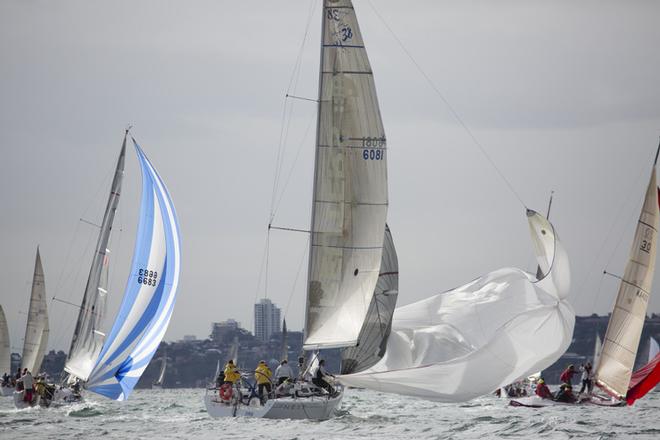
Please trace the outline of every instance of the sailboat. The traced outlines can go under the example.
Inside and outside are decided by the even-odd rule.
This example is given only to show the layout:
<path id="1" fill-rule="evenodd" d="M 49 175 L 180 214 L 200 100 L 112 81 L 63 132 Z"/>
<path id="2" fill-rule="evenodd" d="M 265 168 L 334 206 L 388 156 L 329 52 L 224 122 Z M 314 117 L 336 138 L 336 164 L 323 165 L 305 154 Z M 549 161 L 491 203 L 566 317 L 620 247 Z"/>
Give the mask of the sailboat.
<path id="1" fill-rule="evenodd" d="M 131 137 L 142 172 L 142 193 L 138 226 L 132 263 L 122 302 L 109 333 L 103 326 L 107 289 L 108 242 L 121 191 L 128 133 L 126 129 L 116 167 L 88 278 L 65 367 L 67 375 L 66 386 L 57 390 L 53 400 L 68 400 L 76 397 L 77 390 L 82 388 L 115 400 L 127 399 L 153 356 L 167 329 L 174 305 L 179 280 L 180 262 L 180 235 L 174 206 L 163 181 L 135 139 Z"/>
<path id="2" fill-rule="evenodd" d="M 0 371 L 4 375 L 12 376 L 11 365 L 11 354 L 9 332 L 6 318 L 2 307 L 0 304 Z M 0 395 L 5 396 L 9 396 L 13 394 L 14 388 L 10 383 L 4 383 L 0 385 Z"/>
<path id="3" fill-rule="evenodd" d="M 609 396 L 605 397 L 595 393 L 586 398 L 581 399 L 579 403 L 592 404 L 604 406 L 623 406 L 627 403 L 631 404 L 637 399 L 642 397 L 660 381 L 660 357 L 645 366 L 633 378 L 633 369 L 638 350 L 651 289 L 655 266 L 658 222 L 660 215 L 656 174 L 659 146 L 656 155 L 626 267 L 621 279 L 617 296 L 608 324 L 607 331 L 601 348 L 597 337 L 594 358 L 595 384 Z M 523 398 L 511 402 L 515 406 L 528 406 L 537 407 L 555 405 L 573 405 L 535 397 Z"/>
<path id="4" fill-rule="evenodd" d="M 160 372 L 158 378 L 152 385 L 152 389 L 162 389 L 163 384 L 166 371 L 167 363 L 167 355 L 165 351 L 161 360 L 161 367 Z"/>
<path id="5" fill-rule="evenodd" d="M 660 149 L 659 144 L 654 162 L 628 260 L 621 282 L 613 310 L 608 323 L 599 363 L 595 370 L 595 384 L 612 397 L 613 403 L 625 402 L 630 388 L 637 388 L 627 400 L 629 405 L 640 398 L 660 381 L 660 371 L 654 375 L 653 368 L 645 378 L 637 377 L 636 381 L 644 382 L 645 386 L 639 388 L 639 383 L 631 383 L 634 365 L 639 345 L 652 285 L 657 251 L 657 231 L 660 215 L 656 177 L 656 166 Z M 598 402 L 597 395 L 590 400 Z M 655 384 L 648 388 L 654 379 Z"/>
<path id="6" fill-rule="evenodd" d="M 303 348 L 308 351 L 356 346 L 378 279 L 382 257 L 388 201 L 386 155 L 386 141 L 378 104 L 373 74 L 351 0 L 323 0 L 317 126 L 307 293 Z M 258 399 L 242 398 L 244 392 L 240 390 L 227 399 L 215 394 L 206 394 L 205 401 L 208 412 L 212 417 L 235 416 L 304 419 L 328 419 L 344 397 L 342 390 L 332 395 L 315 391 L 311 385 L 296 383 L 294 392 L 269 400 L 260 406 Z"/>

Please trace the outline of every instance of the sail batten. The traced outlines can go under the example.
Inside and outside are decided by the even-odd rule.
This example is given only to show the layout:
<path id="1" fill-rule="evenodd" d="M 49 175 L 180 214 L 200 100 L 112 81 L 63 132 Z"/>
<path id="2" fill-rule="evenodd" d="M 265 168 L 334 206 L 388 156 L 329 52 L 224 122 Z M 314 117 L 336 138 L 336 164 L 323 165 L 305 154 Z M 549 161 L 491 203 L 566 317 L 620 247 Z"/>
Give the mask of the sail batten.
<path id="1" fill-rule="evenodd" d="M 386 142 L 372 72 L 352 4 L 350 0 L 324 0 L 322 20 L 322 34 L 316 146 L 306 313 L 304 349 L 334 348 L 355 345 L 373 295 L 379 274 L 388 201 L 387 189 Z"/>
<path id="2" fill-rule="evenodd" d="M 636 229 L 628 261 L 619 288 L 613 311 L 610 317 L 603 344 L 600 361 L 595 373 L 596 383 L 608 393 L 622 400 L 627 394 L 638 349 L 652 285 L 657 251 L 657 228 L 659 216 L 657 182 L 655 167 L 651 174 L 644 201 Z"/>
<path id="3" fill-rule="evenodd" d="M 108 244 L 117 207 L 119 202 L 124 172 L 127 132 L 123 140 L 108 198 L 89 274 L 78 317 L 74 331 L 67 361 L 65 365 L 65 371 L 83 381 L 87 380 L 102 348 L 104 340 L 104 332 L 100 331 L 102 326 L 105 313 L 107 294 L 108 260 Z"/>
<path id="4" fill-rule="evenodd" d="M 40 256 L 39 248 L 37 248 L 28 315 L 22 355 L 21 366 L 26 368 L 34 374 L 39 374 L 48 341 L 49 329 L 44 274 Z"/>

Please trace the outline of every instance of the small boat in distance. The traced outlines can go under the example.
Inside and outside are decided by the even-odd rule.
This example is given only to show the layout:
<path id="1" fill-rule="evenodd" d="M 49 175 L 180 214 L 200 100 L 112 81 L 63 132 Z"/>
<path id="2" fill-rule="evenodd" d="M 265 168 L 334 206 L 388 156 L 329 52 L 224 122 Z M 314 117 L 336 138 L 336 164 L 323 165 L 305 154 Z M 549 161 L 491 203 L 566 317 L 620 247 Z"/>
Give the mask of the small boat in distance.
<path id="1" fill-rule="evenodd" d="M 161 359 L 161 367 L 160 372 L 158 378 L 152 385 L 152 389 L 162 389 L 167 366 L 167 355 L 166 351 L 165 351 Z"/>

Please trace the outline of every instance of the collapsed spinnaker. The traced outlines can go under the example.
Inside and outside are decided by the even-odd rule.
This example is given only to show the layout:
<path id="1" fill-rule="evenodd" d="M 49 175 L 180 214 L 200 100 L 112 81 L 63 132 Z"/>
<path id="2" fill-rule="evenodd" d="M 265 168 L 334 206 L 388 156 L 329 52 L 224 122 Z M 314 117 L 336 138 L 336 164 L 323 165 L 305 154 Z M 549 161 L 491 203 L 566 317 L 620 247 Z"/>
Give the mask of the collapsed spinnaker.
<path id="1" fill-rule="evenodd" d="M 563 354 L 571 342 L 575 319 L 573 310 L 567 299 L 570 282 L 570 273 L 568 257 L 552 226 L 544 217 L 533 211 L 528 211 L 528 220 L 539 266 L 544 275 L 541 279 L 520 269 L 506 268 L 488 274 L 458 288 L 397 309 L 394 314 L 391 332 L 383 359 L 373 367 L 362 372 L 338 377 L 344 384 L 447 402 L 461 402 L 489 393 L 495 389 L 548 367 Z"/>
<path id="2" fill-rule="evenodd" d="M 138 229 L 132 265 L 122 303 L 112 329 L 106 339 L 97 361 L 86 384 L 87 389 L 113 399 L 123 400 L 128 397 L 154 354 L 166 331 L 174 306 L 180 271 L 180 237 L 178 223 L 173 203 L 162 180 L 137 143 L 133 140 L 142 171 L 142 198 Z"/>

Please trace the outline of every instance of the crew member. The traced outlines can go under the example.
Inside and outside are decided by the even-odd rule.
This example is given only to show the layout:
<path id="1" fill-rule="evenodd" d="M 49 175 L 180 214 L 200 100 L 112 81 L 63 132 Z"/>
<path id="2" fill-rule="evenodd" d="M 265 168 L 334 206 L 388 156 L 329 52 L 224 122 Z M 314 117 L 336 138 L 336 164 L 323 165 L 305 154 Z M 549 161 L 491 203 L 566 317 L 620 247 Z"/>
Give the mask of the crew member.
<path id="1" fill-rule="evenodd" d="M 271 392 L 271 382 L 272 372 L 264 360 L 261 360 L 255 370 L 255 378 L 257 382 L 258 386 L 258 394 L 262 402 L 265 400 L 263 390 L 266 389 L 267 393 L 267 397 Z"/>
<path id="2" fill-rule="evenodd" d="M 232 359 L 230 359 L 225 366 L 224 371 L 224 383 L 228 383 L 232 385 L 240 380 L 240 374 L 234 363 Z"/>
<path id="3" fill-rule="evenodd" d="M 24 401 L 30 403 L 32 402 L 33 396 L 33 378 L 30 372 L 25 368 L 23 374 L 20 379 L 23 384 L 24 390 Z"/>
<path id="4" fill-rule="evenodd" d="M 560 377 L 560 381 L 567 384 L 572 385 L 572 379 L 575 374 L 577 374 L 577 372 L 575 369 L 573 364 L 571 364 L 561 373 Z"/>
<path id="5" fill-rule="evenodd" d="M 277 368 L 275 372 L 275 376 L 277 380 L 277 385 L 279 386 L 284 382 L 288 380 L 293 380 L 293 372 L 292 368 L 288 364 L 288 362 L 285 358 Z"/>
<path id="6" fill-rule="evenodd" d="M 581 380 L 582 384 L 579 394 L 582 394 L 587 388 L 588 393 L 591 394 L 593 388 L 592 371 L 592 366 L 590 362 L 586 362 L 588 364 L 582 365 L 580 369 L 582 372 Z"/>
<path id="7" fill-rule="evenodd" d="M 535 390 L 536 395 L 544 399 L 551 399 L 553 398 L 553 394 L 545 383 L 544 379 L 541 378 L 538 382 L 536 388 L 536 392 Z"/>
<path id="8" fill-rule="evenodd" d="M 561 386 L 559 391 L 556 396 L 554 400 L 560 402 L 571 403 L 575 403 L 576 399 L 572 392 L 572 387 L 569 383 L 565 383 L 561 385 Z"/>
<path id="9" fill-rule="evenodd" d="M 317 366 L 316 371 L 312 372 L 312 382 L 317 386 L 321 388 L 326 389 L 331 396 L 333 396 L 337 393 L 326 379 L 326 376 L 330 376 L 334 378 L 335 376 L 328 372 L 325 368 L 325 359 L 320 359 Z"/>

